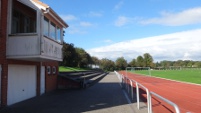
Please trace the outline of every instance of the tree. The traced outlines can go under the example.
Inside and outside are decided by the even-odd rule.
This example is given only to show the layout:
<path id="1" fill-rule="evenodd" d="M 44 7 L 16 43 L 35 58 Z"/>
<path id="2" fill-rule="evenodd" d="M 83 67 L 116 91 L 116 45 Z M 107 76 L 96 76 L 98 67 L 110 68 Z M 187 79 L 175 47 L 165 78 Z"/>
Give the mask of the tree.
<path id="1" fill-rule="evenodd" d="M 146 53 L 142 56 L 144 56 L 144 66 L 147 67 L 151 67 L 152 63 L 153 65 L 153 60 L 152 56 L 148 53 Z"/>
<path id="2" fill-rule="evenodd" d="M 70 44 L 64 42 L 63 45 L 62 51 L 63 55 L 63 62 L 60 62 L 60 65 L 65 66 L 69 66 L 73 67 L 77 66 L 77 60 L 76 59 L 78 55 L 77 54 L 73 44 L 72 43 Z"/>
<path id="3" fill-rule="evenodd" d="M 114 71 L 115 69 L 115 63 L 113 61 L 106 58 L 104 58 L 100 60 L 100 66 L 102 70 L 109 71 Z"/>
<path id="4" fill-rule="evenodd" d="M 100 63 L 100 61 L 97 57 L 93 56 L 91 57 L 92 61 L 92 64 L 97 65 L 101 64 Z"/>
<path id="5" fill-rule="evenodd" d="M 194 67 L 201 68 L 201 62 L 199 61 L 197 61 L 193 64 L 196 66 Z"/>
<path id="6" fill-rule="evenodd" d="M 125 57 L 121 57 L 117 58 L 117 59 L 115 63 L 117 69 L 120 70 L 125 70 L 127 66 L 127 61 L 123 58 Z"/>
<path id="7" fill-rule="evenodd" d="M 133 59 L 130 63 L 129 61 L 129 66 L 134 67 L 136 67 L 136 63 L 137 65 L 136 60 L 137 59 Z"/>
<path id="8" fill-rule="evenodd" d="M 91 57 L 84 49 L 80 48 L 76 47 L 78 48 L 75 48 L 76 52 L 78 55 L 77 60 L 76 58 L 77 62 L 78 60 L 77 67 L 83 67 L 81 68 L 86 67 L 87 67 L 88 64 L 92 63 L 92 61 Z"/>
<path id="9" fill-rule="evenodd" d="M 193 62 L 191 60 L 189 63 L 188 61 L 187 67 L 192 67 L 193 66 Z"/>
<path id="10" fill-rule="evenodd" d="M 142 67 L 144 66 L 144 60 L 142 56 L 138 56 L 137 59 L 136 63 L 137 61 L 137 66 Z"/>

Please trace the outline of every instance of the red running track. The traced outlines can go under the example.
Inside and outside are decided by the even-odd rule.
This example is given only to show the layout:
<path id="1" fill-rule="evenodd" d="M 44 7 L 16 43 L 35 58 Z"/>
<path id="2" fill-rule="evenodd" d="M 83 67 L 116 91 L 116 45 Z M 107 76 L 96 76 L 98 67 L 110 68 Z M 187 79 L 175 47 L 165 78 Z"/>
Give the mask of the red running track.
<path id="1" fill-rule="evenodd" d="M 201 85 L 197 85 L 179 82 L 168 80 L 160 78 L 145 76 L 140 75 L 127 72 L 127 77 L 136 81 L 148 88 L 150 91 L 154 92 L 167 99 L 173 102 L 178 105 L 179 108 L 181 113 L 201 113 Z M 154 113 L 173 113 L 175 112 L 173 107 L 166 103 L 156 97 L 153 97 L 152 100 L 152 108 Z M 126 72 L 124 71 L 120 71 L 119 73 L 124 74 L 122 75 L 126 76 Z M 146 94 L 142 94 L 145 96 L 146 96 Z"/>

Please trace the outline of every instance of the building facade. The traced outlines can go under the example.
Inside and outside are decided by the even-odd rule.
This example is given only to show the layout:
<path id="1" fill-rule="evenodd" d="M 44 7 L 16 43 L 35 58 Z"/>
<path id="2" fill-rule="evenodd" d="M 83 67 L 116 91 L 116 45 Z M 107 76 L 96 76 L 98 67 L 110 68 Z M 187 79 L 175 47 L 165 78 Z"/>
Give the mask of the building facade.
<path id="1" fill-rule="evenodd" d="M 62 55 L 63 29 L 68 27 L 67 23 L 66 23 L 60 18 L 56 12 L 47 5 L 38 0 L 0 0 L 0 51 L 0 105 L 3 106 L 11 105 L 18 102 L 55 90 L 57 87 L 58 61 L 62 61 Z"/>

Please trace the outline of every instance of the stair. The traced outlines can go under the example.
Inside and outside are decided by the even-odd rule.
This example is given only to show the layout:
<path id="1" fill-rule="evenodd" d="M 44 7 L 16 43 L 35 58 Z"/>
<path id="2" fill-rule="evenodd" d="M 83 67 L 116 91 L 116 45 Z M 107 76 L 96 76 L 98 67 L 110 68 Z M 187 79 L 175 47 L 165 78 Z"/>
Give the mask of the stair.
<path id="1" fill-rule="evenodd" d="M 89 71 L 75 72 L 60 72 L 58 78 L 58 88 L 61 89 L 73 89 L 77 88 L 75 89 L 87 88 L 93 85 L 106 76 L 108 73 L 101 71 L 97 71 L 91 70 L 93 71 Z"/>

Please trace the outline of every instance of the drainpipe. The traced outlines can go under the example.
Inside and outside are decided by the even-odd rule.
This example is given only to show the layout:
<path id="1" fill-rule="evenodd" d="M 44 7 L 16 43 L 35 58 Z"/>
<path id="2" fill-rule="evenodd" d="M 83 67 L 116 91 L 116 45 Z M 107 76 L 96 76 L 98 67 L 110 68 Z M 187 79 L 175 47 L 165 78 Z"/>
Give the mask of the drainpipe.
<path id="1" fill-rule="evenodd" d="M 45 12 L 42 13 L 45 14 L 49 13 L 49 8 L 50 7 L 46 8 Z"/>

